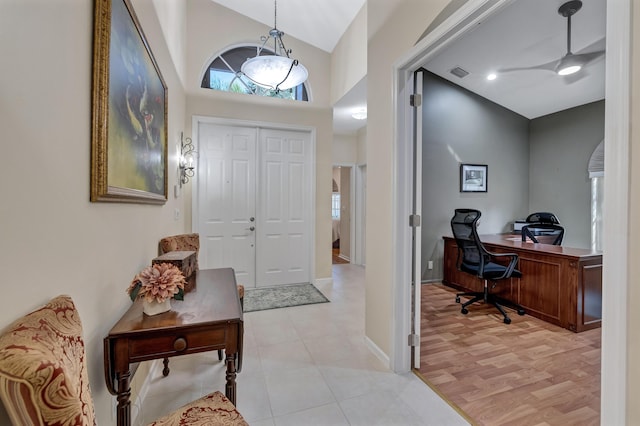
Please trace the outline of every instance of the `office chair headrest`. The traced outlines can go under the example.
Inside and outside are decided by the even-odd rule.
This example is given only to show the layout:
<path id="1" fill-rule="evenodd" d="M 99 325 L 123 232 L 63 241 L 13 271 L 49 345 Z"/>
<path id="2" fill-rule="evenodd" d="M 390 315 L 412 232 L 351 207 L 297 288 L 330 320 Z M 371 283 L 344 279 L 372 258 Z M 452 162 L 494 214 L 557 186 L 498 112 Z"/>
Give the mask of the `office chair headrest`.
<path id="1" fill-rule="evenodd" d="M 526 219 L 526 223 L 539 223 L 556 224 L 560 223 L 557 217 L 553 213 L 545 212 L 537 212 L 529 215 Z"/>

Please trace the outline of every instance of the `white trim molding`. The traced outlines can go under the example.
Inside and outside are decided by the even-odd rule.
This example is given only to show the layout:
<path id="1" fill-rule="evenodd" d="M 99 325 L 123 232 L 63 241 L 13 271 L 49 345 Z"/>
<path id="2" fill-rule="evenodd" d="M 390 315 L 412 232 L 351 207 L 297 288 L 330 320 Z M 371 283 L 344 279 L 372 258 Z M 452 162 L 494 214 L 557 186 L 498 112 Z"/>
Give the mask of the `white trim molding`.
<path id="1" fill-rule="evenodd" d="M 603 255 L 603 286 L 601 360 L 601 425 L 626 425 L 627 377 L 627 363 L 628 285 L 629 203 L 630 99 L 631 85 L 630 80 L 631 28 L 632 0 L 608 0 L 607 4 L 606 49 L 605 161 L 606 177 L 604 183 L 605 189 Z"/>

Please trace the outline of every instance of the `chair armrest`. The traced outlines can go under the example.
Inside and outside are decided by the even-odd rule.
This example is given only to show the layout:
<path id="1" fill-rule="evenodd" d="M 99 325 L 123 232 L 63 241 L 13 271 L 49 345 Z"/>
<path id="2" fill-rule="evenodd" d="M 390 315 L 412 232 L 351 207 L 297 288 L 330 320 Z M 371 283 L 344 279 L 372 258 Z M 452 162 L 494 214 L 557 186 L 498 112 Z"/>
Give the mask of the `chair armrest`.
<path id="1" fill-rule="evenodd" d="M 487 252 L 490 256 L 495 258 L 504 257 L 510 257 L 511 259 L 506 267 L 504 274 L 496 279 L 502 279 L 511 277 L 512 274 L 516 267 L 519 260 L 518 254 L 514 253 L 497 253 Z"/>

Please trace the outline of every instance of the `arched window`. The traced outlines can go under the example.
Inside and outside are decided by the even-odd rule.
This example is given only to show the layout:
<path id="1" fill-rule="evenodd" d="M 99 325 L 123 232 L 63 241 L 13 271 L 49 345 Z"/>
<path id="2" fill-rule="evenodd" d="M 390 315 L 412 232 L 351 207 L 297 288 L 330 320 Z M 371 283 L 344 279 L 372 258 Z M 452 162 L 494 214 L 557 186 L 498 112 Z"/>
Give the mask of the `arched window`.
<path id="1" fill-rule="evenodd" d="M 290 89 L 277 91 L 258 86 L 246 77 L 240 71 L 241 67 L 244 62 L 248 58 L 254 57 L 258 51 L 259 46 L 241 46 L 229 49 L 217 56 L 207 68 L 203 76 L 201 86 L 203 88 L 247 94 L 304 101 L 308 101 L 308 94 L 304 83 Z M 269 55 L 274 53 L 264 47 L 261 52 L 262 55 Z"/>
<path id="2" fill-rule="evenodd" d="M 591 155 L 588 166 L 588 171 L 591 182 L 591 249 L 601 251 L 603 246 L 602 237 L 603 239 L 603 217 L 604 195 L 604 139 L 596 148 Z"/>

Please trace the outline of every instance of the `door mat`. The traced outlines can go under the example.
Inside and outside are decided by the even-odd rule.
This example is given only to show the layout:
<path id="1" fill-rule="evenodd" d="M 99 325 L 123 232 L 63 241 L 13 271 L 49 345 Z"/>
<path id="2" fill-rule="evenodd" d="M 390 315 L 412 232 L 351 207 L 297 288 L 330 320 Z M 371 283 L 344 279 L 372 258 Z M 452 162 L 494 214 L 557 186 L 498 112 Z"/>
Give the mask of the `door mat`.
<path id="1" fill-rule="evenodd" d="M 249 312 L 287 307 L 330 302 L 313 284 L 307 283 L 305 284 L 298 284 L 250 289 L 245 289 L 244 302 L 244 312 Z"/>

